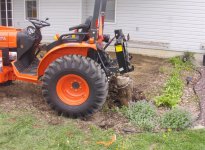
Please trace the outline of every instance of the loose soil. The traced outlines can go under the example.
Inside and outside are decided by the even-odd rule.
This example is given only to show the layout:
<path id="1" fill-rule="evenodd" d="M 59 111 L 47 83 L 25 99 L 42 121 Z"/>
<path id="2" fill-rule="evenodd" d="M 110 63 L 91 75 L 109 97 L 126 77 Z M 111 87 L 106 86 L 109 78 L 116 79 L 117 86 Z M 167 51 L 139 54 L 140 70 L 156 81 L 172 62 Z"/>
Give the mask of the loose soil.
<path id="1" fill-rule="evenodd" d="M 201 74 L 201 78 L 199 78 L 199 80 L 197 84 L 195 86 L 195 90 L 197 95 L 198 95 L 200 103 L 200 107 L 201 111 L 199 118 L 199 120 L 195 123 L 197 124 L 205 126 L 205 89 L 204 85 L 205 81 L 205 68 L 203 67 L 199 68 L 198 70 Z"/>
<path id="2" fill-rule="evenodd" d="M 0 110 L 4 112 L 14 113 L 17 114 L 28 113 L 33 115 L 39 119 L 44 120 L 50 124 L 55 125 L 61 124 L 70 119 L 59 116 L 52 110 L 49 107 L 45 102 L 42 96 L 41 91 L 41 86 L 17 81 L 13 85 L 6 87 L 0 87 Z M 145 99 L 152 100 L 156 96 L 160 94 L 161 90 L 169 75 L 171 66 L 167 61 L 163 59 L 145 56 L 139 55 L 133 55 L 132 63 L 135 67 L 135 71 L 129 74 L 134 81 L 135 87 L 140 91 L 144 93 Z M 73 120 L 80 128 L 86 129 L 85 130 L 91 126 L 97 126 L 103 129 L 114 129 L 116 132 L 121 133 L 138 132 L 138 130 L 124 117 L 112 109 L 109 109 L 106 104 L 105 107 L 101 111 L 97 113 L 93 116 L 84 120 Z M 199 113 L 198 104 L 194 93 L 192 89 L 193 85 L 188 85 L 190 86 L 185 88 L 185 96 L 183 96 L 182 107 L 189 109 L 193 107 L 194 116 L 197 117 Z M 161 109 L 159 110 L 163 112 L 165 110 Z M 185 74 L 186 77 L 190 74 Z M 191 76 L 194 76 L 194 72 Z"/>

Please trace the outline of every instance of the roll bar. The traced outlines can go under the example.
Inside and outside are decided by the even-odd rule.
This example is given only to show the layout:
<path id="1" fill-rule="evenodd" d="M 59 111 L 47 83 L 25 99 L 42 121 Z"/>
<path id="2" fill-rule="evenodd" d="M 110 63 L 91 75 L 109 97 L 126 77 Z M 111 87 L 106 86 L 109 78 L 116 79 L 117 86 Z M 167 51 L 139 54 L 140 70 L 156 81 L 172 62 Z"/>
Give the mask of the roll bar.
<path id="1" fill-rule="evenodd" d="M 104 27 L 105 13 L 107 4 L 107 0 L 95 0 L 94 9 L 92 23 L 91 22 L 90 37 L 92 38 L 96 41 L 98 37 L 98 26 L 99 22 L 102 23 L 102 29 L 101 29 L 102 31 Z M 101 18 L 101 22 L 100 20 Z"/>

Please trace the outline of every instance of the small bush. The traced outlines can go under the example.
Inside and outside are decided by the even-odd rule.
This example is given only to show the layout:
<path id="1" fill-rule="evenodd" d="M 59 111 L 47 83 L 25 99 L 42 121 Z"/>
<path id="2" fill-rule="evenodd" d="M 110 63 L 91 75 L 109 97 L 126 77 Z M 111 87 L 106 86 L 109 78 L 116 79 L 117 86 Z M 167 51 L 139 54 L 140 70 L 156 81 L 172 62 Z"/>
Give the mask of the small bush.
<path id="1" fill-rule="evenodd" d="M 161 120 L 161 124 L 162 128 L 168 129 L 172 129 L 177 130 L 184 129 L 191 125 L 192 120 L 191 118 L 191 114 L 189 112 L 182 110 L 178 108 L 175 108 L 167 112 L 162 116 Z"/>
<path id="2" fill-rule="evenodd" d="M 156 126 L 158 118 L 157 119 L 156 107 L 149 103 L 145 101 L 141 101 L 132 105 L 128 108 L 123 108 L 122 110 L 126 117 L 138 127 L 143 130 L 148 131 L 149 131 L 153 130 Z"/>
<path id="3" fill-rule="evenodd" d="M 194 65 L 193 67 L 192 59 L 190 57 L 192 56 L 186 56 L 186 55 L 185 53 L 182 59 L 180 56 L 174 57 L 169 59 L 169 62 L 174 66 L 175 70 L 181 71 L 182 70 L 189 70 L 193 69 Z"/>
<path id="4" fill-rule="evenodd" d="M 186 62 L 191 62 L 195 61 L 194 53 L 190 52 L 185 52 L 183 57 L 183 61 Z"/>

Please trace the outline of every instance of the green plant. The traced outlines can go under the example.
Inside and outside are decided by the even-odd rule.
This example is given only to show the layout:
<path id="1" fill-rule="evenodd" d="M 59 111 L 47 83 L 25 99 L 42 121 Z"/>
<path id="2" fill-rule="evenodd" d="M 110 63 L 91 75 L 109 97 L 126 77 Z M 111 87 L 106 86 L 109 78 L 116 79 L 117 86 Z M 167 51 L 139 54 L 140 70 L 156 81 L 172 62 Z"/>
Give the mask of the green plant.
<path id="1" fill-rule="evenodd" d="M 147 131 L 151 131 L 152 130 L 156 127 L 157 121 L 158 120 L 155 106 L 145 101 L 141 101 L 132 105 L 128 108 L 125 107 L 121 109 L 121 110 L 126 117 L 138 127 L 143 130 Z"/>
<path id="2" fill-rule="evenodd" d="M 189 112 L 182 110 L 178 108 L 175 108 L 167 112 L 162 116 L 161 120 L 161 124 L 162 128 L 178 130 L 180 129 L 184 129 L 186 128 L 190 125 L 191 125 L 192 120 L 191 118 L 191 114 Z"/>
<path id="3" fill-rule="evenodd" d="M 188 61 L 191 62 L 194 60 L 195 60 L 194 53 L 190 52 L 184 52 L 183 59 L 184 62 Z"/>
<path id="4" fill-rule="evenodd" d="M 125 135 L 117 134 L 114 131 L 108 130 L 102 130 L 99 128 L 87 125 L 83 128 L 80 120 L 80 122 L 73 120 L 65 119 L 64 123 L 57 125 L 53 125 L 49 124 L 43 118 L 36 117 L 35 111 L 30 115 L 28 111 L 16 110 L 15 109 L 15 113 L 11 112 L 4 114 L 0 113 L 0 149 L 7 150 L 7 149 L 18 150 L 38 149 L 41 150 L 51 149 L 58 150 L 71 150 L 75 149 L 92 150 L 107 150 L 105 149 L 114 150 L 143 150 L 147 149 L 168 150 L 178 149 L 185 150 L 189 149 L 192 150 L 200 150 L 204 149 L 205 145 L 204 138 L 205 130 L 188 130 L 177 132 L 173 131 L 168 134 L 166 133 L 142 133 Z M 116 135 L 116 140 L 113 144 L 108 147 L 101 145 L 97 144 L 97 142 L 102 141 L 109 142 L 113 135 Z M 163 135 L 166 134 L 166 137 Z"/>
<path id="5" fill-rule="evenodd" d="M 156 105 L 159 106 L 164 105 L 170 107 L 175 107 L 180 101 L 183 94 L 184 83 L 182 79 L 181 78 L 181 71 L 184 70 L 189 70 L 193 69 L 193 65 L 191 61 L 190 61 L 191 59 L 188 60 L 184 62 L 181 58 L 182 57 L 176 56 L 178 57 L 174 57 L 169 60 L 170 62 L 174 67 L 170 76 L 165 85 L 161 95 L 156 97 L 155 100 Z"/>
<path id="6" fill-rule="evenodd" d="M 182 70 L 189 70 L 193 69 L 194 66 L 193 65 L 192 60 L 194 59 L 188 58 L 192 56 L 185 56 L 188 54 L 184 54 L 184 56 L 182 56 L 182 59 L 180 56 L 174 57 L 169 59 L 169 62 L 174 66 L 175 70 L 181 71 Z M 186 57 L 186 61 L 184 60 Z"/>
<path id="7" fill-rule="evenodd" d="M 184 84 L 183 82 L 180 78 L 180 77 L 179 73 L 175 72 L 173 72 L 167 82 L 164 88 L 163 93 L 163 94 L 155 98 L 155 102 L 157 106 L 164 105 L 170 107 L 175 107 L 180 101 L 181 95 L 182 97 Z"/>

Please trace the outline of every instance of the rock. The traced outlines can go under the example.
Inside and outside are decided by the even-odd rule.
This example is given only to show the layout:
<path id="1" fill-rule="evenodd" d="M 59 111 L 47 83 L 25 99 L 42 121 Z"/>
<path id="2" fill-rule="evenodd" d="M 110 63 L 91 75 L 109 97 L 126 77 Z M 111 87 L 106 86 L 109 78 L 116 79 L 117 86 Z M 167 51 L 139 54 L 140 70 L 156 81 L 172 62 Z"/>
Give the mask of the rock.
<path id="1" fill-rule="evenodd" d="M 132 128 L 126 128 L 122 129 L 125 133 L 136 133 L 136 129 Z"/>

